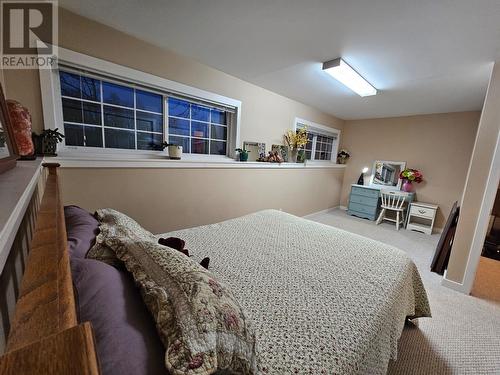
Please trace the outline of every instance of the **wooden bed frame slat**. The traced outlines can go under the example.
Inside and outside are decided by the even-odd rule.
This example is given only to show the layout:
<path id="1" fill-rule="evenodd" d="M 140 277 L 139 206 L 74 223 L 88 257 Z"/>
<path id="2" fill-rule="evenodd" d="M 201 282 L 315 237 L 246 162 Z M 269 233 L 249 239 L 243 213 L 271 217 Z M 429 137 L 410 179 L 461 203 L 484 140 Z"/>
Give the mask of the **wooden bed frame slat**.
<path id="1" fill-rule="evenodd" d="M 7 352 L 0 360 L 0 374 L 94 374 L 98 374 L 99 370 L 92 331 L 90 323 L 78 325 L 70 267 L 63 207 L 60 195 L 56 163 L 47 163 L 42 165 L 49 170 L 29 254 L 7 343 Z"/>
<path id="2" fill-rule="evenodd" d="M 2 358 L 0 362 L 0 374 L 5 375 L 63 374 L 71 375 L 75 374 L 82 375 L 98 375 L 99 371 L 97 358 L 94 346 L 94 340 L 90 323 L 84 323 L 17 350 L 6 353 Z"/>

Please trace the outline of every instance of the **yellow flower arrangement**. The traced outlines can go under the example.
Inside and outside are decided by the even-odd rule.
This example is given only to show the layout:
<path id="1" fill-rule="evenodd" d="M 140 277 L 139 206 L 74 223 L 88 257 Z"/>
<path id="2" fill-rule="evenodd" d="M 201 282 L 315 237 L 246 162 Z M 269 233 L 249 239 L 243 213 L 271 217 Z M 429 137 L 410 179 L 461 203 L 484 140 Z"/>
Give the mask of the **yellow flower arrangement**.
<path id="1" fill-rule="evenodd" d="M 302 127 L 296 131 L 290 130 L 288 130 L 284 137 L 285 144 L 292 150 L 302 148 L 307 144 L 308 140 L 307 133 L 307 129 L 306 127 Z"/>

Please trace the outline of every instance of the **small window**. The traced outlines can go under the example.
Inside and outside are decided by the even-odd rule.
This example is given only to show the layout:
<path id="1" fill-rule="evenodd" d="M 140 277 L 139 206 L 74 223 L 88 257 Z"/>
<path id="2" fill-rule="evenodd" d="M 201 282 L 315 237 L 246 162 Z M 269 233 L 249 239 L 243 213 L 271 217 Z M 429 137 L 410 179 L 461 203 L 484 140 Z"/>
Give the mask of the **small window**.
<path id="1" fill-rule="evenodd" d="M 228 133 L 228 119 L 230 114 L 225 111 L 206 105 L 202 105 L 173 97 L 168 98 L 168 126 L 169 142 L 178 145 L 183 146 L 183 151 L 187 153 L 217 155 L 227 155 L 228 151 L 227 143 Z"/>
<path id="2" fill-rule="evenodd" d="M 304 148 L 305 153 L 305 157 L 307 160 L 320 161 L 336 161 L 336 157 L 340 131 L 326 126 L 299 119 L 295 119 L 295 128 L 297 129 L 305 127 L 307 128 L 307 135 L 308 141 Z"/>

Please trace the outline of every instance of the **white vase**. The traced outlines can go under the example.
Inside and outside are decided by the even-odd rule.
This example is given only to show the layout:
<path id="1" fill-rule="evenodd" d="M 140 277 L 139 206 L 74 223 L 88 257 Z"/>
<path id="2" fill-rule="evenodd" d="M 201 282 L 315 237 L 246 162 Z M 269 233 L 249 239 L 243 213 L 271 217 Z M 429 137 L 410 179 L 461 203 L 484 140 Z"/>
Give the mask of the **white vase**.
<path id="1" fill-rule="evenodd" d="M 183 150 L 182 146 L 172 145 L 170 145 L 169 144 L 168 149 L 169 158 L 175 160 L 180 160 L 182 156 Z"/>

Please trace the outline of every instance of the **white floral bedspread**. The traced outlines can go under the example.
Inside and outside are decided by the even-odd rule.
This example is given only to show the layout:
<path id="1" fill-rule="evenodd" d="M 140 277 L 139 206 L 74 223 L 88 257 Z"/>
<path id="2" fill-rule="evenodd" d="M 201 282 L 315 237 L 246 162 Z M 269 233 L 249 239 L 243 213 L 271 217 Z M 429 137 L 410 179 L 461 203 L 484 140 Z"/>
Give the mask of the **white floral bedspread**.
<path id="1" fill-rule="evenodd" d="M 257 335 L 263 371 L 269 374 L 386 374 L 389 359 L 396 359 L 398 342 L 406 317 L 431 317 L 428 300 L 416 266 L 403 251 L 379 242 L 332 227 L 273 210 L 267 210 L 220 223 L 166 233 L 162 237 L 175 236 L 185 240 L 190 253 L 197 261 L 208 255 L 211 259 L 209 269 L 233 288 L 233 292 L 253 322 Z"/>

